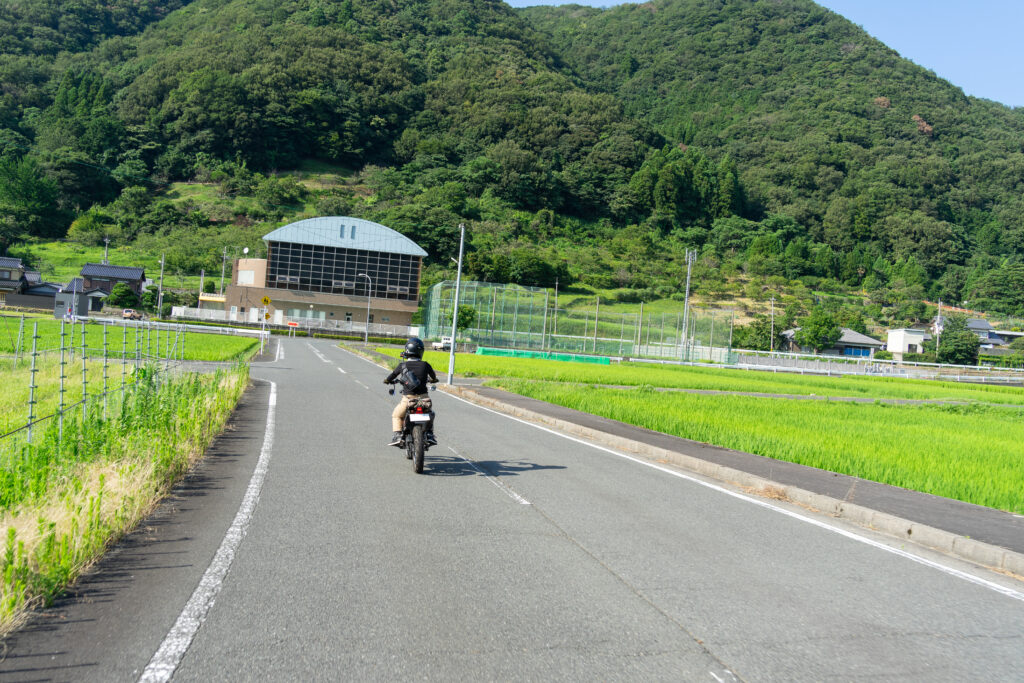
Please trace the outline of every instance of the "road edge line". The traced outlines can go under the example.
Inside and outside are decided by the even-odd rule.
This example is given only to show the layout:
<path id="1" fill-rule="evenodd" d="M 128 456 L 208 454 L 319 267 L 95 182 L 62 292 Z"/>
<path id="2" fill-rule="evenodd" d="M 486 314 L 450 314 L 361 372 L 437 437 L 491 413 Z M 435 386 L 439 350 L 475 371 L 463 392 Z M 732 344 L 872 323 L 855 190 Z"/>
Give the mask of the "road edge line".
<path id="1" fill-rule="evenodd" d="M 276 382 L 268 381 L 270 388 L 265 435 L 258 462 L 235 517 L 215 555 L 196 588 L 169 632 L 139 678 L 140 683 L 164 683 L 172 677 L 219 593 L 240 544 L 246 533 L 258 501 L 268 468 L 273 443 L 277 395 Z"/>

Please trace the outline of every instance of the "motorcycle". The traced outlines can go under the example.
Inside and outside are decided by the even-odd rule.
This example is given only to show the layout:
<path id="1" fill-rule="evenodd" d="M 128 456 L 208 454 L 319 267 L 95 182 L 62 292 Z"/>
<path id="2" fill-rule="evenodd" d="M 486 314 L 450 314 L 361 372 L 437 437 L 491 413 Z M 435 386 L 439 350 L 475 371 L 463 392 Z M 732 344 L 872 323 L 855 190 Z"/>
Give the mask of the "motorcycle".
<path id="1" fill-rule="evenodd" d="M 435 415 L 432 409 L 432 402 L 429 397 L 416 397 L 409 400 L 409 407 L 404 418 L 402 436 L 407 458 L 413 461 L 413 468 L 415 473 L 423 473 L 425 451 L 429 449 L 432 444 L 428 442 L 426 435 L 431 429 Z M 395 389 L 393 385 L 389 390 L 389 395 L 394 395 Z M 436 388 L 432 383 L 428 389 L 435 392 Z"/>

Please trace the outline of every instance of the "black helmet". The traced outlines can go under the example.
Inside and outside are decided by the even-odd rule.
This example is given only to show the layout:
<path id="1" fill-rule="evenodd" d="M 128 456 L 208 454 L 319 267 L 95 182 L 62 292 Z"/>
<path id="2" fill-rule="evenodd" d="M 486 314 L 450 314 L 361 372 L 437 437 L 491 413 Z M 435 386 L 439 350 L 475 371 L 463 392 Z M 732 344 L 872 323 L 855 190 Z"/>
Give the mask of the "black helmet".
<path id="1" fill-rule="evenodd" d="M 410 337 L 405 344 L 405 348 L 401 355 L 406 358 L 422 358 L 424 351 L 424 343 L 419 337 Z"/>

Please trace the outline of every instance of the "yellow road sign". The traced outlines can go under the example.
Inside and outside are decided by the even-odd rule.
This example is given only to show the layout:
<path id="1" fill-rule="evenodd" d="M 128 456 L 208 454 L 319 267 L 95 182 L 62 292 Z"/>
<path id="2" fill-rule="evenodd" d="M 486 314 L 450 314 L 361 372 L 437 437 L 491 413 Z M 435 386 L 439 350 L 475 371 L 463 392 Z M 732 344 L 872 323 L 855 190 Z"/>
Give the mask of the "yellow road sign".
<path id="1" fill-rule="evenodd" d="M 269 297 L 265 296 L 261 299 L 261 303 L 265 306 L 267 306 L 271 304 L 271 300 Z"/>
<path id="2" fill-rule="evenodd" d="M 264 316 L 266 320 L 270 320 L 271 318 L 271 314 L 266 312 Z"/>

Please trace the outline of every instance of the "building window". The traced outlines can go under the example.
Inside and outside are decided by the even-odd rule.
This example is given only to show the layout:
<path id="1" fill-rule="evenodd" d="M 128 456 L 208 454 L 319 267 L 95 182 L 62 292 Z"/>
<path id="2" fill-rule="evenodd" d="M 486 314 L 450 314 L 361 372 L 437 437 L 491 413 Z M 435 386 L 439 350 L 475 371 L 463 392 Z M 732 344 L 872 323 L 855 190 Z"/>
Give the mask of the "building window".
<path id="1" fill-rule="evenodd" d="M 352 320 L 352 313 L 350 312 L 346 312 L 345 315 L 345 321 L 347 322 L 351 322 Z"/>

